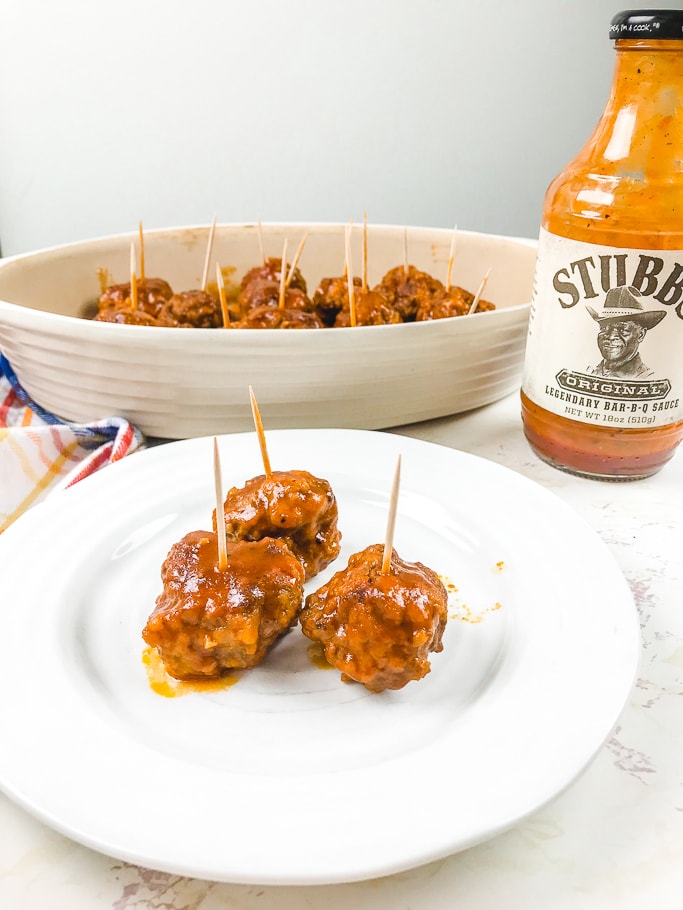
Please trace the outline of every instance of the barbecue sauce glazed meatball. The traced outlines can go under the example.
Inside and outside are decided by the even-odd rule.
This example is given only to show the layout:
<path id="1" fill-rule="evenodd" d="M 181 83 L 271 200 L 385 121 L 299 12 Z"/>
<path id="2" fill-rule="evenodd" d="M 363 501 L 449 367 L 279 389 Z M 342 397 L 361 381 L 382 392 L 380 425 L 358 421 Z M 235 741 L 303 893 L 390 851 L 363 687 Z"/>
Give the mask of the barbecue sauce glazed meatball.
<path id="1" fill-rule="evenodd" d="M 334 325 L 338 314 L 343 310 L 349 311 L 348 278 L 344 276 L 323 278 L 313 294 L 312 302 L 313 308 L 326 327 L 330 327 Z M 362 282 L 360 277 L 353 277 L 354 293 L 361 290 Z"/>
<path id="2" fill-rule="evenodd" d="M 336 499 L 329 483 L 303 470 L 276 471 L 250 479 L 242 488 L 230 488 L 224 503 L 224 510 L 227 539 L 252 541 L 267 537 L 279 538 L 303 564 L 307 581 L 332 562 L 340 551 L 341 534 L 337 526 L 338 510 Z M 216 530 L 216 516 L 214 510 L 213 523 Z"/>
<path id="3" fill-rule="evenodd" d="M 417 310 L 416 321 L 425 321 L 458 316 L 467 315 L 474 300 L 474 295 L 462 288 L 454 286 L 448 289 L 444 287 L 437 291 L 431 298 L 427 298 L 420 302 Z M 495 310 L 495 305 L 487 300 L 479 300 L 476 312 Z"/>
<path id="4" fill-rule="evenodd" d="M 262 280 L 273 282 L 279 286 L 281 280 L 282 258 L 268 258 L 263 264 L 254 267 L 246 272 L 243 277 L 240 284 L 240 291 L 244 290 L 256 280 Z M 295 268 L 291 279 L 287 287 L 299 289 L 305 294 L 307 293 L 307 286 L 304 278 L 298 267 Z M 287 273 L 288 275 L 289 268 L 286 264 Z"/>
<path id="5" fill-rule="evenodd" d="M 296 622 L 303 597 L 304 569 L 282 541 L 266 538 L 256 542 L 228 543 L 228 567 L 221 571 L 218 567 L 218 548 L 216 534 L 206 531 L 194 531 L 173 544 L 162 566 L 161 573 L 163 589 L 142 633 L 147 644 L 157 649 L 168 673 L 181 680 L 219 677 L 232 669 L 252 667 L 261 662 L 274 642 Z"/>
<path id="6" fill-rule="evenodd" d="M 289 306 L 287 298 L 285 307 L 281 308 L 276 305 L 266 304 L 255 306 L 248 310 L 243 319 L 234 326 L 240 328 L 253 328 L 262 329 L 271 328 L 294 329 L 323 328 L 325 326 L 315 313 Z"/>
<path id="7" fill-rule="evenodd" d="M 173 295 L 172 287 L 162 278 L 145 278 L 137 282 L 137 289 L 138 309 L 155 318 L 159 316 L 160 312 L 167 302 Z M 100 313 L 108 308 L 121 309 L 130 308 L 132 296 L 130 282 L 110 286 L 100 295 L 98 307 Z"/>
<path id="8" fill-rule="evenodd" d="M 198 289 L 192 289 L 172 295 L 162 308 L 161 315 L 169 321 L 182 327 L 211 328 L 221 327 L 223 323 L 220 301 L 204 290 Z"/>
<path id="9" fill-rule="evenodd" d="M 237 296 L 237 306 L 241 316 L 245 317 L 254 307 L 268 306 L 277 307 L 279 302 L 282 268 L 282 258 L 268 258 L 264 264 L 255 267 L 246 272 L 242 279 Z M 299 269 L 295 268 L 286 288 L 284 306 L 288 309 L 297 309 L 312 313 L 313 307 L 308 297 L 306 283 Z M 250 327 L 271 327 L 260 325 L 254 325 Z"/>
<path id="10" fill-rule="evenodd" d="M 100 311 L 93 317 L 94 321 L 98 321 L 121 324 L 153 326 L 167 325 L 170 323 L 163 322 L 140 310 L 132 310 L 129 301 L 128 306 L 114 307 L 109 307 Z"/>
<path id="11" fill-rule="evenodd" d="M 403 321 L 398 311 L 388 303 L 384 296 L 377 291 L 361 289 L 354 294 L 354 304 L 357 326 L 396 324 Z M 351 325 L 350 309 L 348 305 L 346 309 L 342 310 L 337 316 L 334 323 L 334 327 L 347 327 Z"/>
<path id="12" fill-rule="evenodd" d="M 375 290 L 379 292 L 399 314 L 404 322 L 414 321 L 419 307 L 443 287 L 442 283 L 429 274 L 419 270 L 410 264 L 406 270 L 403 266 L 395 267 L 386 273 Z"/>
<path id="13" fill-rule="evenodd" d="M 442 651 L 442 636 L 447 620 L 447 591 L 435 572 L 420 563 L 404 562 L 393 550 L 389 574 L 381 574 L 384 546 L 377 543 L 351 556 L 347 568 L 337 573 L 321 588 L 307 597 L 299 619 L 305 636 L 321 644 L 328 662 L 341 671 L 343 681 L 357 681 L 374 693 L 390 689 L 400 689 L 412 680 L 419 680 L 430 671 L 429 653 Z"/>
<path id="14" fill-rule="evenodd" d="M 248 317 L 252 310 L 266 307 L 279 308 L 280 290 L 280 284 L 267 279 L 256 279 L 239 294 L 237 300 L 238 309 L 243 318 Z M 285 291 L 284 298 L 284 309 L 297 310 L 313 313 L 313 306 L 310 300 L 301 289 L 288 287 Z"/>

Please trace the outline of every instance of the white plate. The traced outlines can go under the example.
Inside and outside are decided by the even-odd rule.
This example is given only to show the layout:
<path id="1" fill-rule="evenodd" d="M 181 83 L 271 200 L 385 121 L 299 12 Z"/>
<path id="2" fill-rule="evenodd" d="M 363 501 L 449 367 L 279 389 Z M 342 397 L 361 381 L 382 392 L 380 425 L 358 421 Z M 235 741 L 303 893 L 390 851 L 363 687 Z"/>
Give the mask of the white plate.
<path id="1" fill-rule="evenodd" d="M 402 452 L 403 463 L 395 545 L 403 559 L 424 561 L 457 587 L 441 653 L 432 657 L 432 673 L 397 692 L 372 695 L 359 685 L 342 684 L 337 671 L 317 668 L 308 657 L 307 641 L 297 628 L 257 667 L 226 690 L 165 699 L 151 690 L 143 664 L 141 630 L 160 589 L 159 566 L 171 543 L 189 530 L 210 527 L 212 506 L 211 439 L 202 437 L 138 453 L 34 508 L 0 537 L 4 649 L 0 670 L 0 783 L 7 794 L 48 824 L 79 842 L 121 859 L 179 874 L 241 883 L 288 884 L 344 882 L 392 873 L 459 851 L 508 828 L 557 795 L 584 769 L 605 741 L 628 695 L 636 672 L 639 640 L 634 604 L 622 574 L 596 534 L 556 497 L 521 476 L 476 457 L 409 438 L 367 431 L 282 429 L 267 435 L 274 468 L 303 467 L 330 480 L 338 498 L 344 550 L 336 563 L 308 585 L 309 591 L 346 564 L 349 553 L 383 539 L 388 497 L 396 456 Z M 225 487 L 260 473 L 258 444 L 252 433 L 220 438 Z"/>

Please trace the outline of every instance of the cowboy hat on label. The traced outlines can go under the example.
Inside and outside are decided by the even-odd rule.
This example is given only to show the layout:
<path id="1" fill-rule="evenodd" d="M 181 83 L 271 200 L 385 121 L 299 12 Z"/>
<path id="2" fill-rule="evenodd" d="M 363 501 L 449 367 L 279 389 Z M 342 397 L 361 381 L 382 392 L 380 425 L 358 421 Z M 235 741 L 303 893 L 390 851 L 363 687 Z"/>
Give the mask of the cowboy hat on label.
<path id="1" fill-rule="evenodd" d="M 602 309 L 599 313 L 591 306 L 586 307 L 592 318 L 599 323 L 612 322 L 624 320 L 631 320 L 648 329 L 652 328 L 660 322 L 667 313 L 663 310 L 646 310 L 641 301 L 641 293 L 633 286 L 621 286 L 608 290 Z"/>

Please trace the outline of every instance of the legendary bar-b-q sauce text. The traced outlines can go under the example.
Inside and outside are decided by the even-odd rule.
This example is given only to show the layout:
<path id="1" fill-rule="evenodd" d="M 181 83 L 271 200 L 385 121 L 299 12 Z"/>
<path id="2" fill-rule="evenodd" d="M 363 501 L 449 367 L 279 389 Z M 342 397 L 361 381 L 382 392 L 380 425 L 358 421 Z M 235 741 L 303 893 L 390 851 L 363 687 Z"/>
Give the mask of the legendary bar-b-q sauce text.
<path id="1" fill-rule="evenodd" d="M 616 62 L 610 97 L 595 131 L 579 154 L 550 185 L 544 203 L 522 391 L 522 416 L 526 437 L 537 455 L 554 466 L 580 475 L 611 480 L 638 479 L 655 473 L 672 455 L 683 434 L 683 10 L 622 11 L 611 20 L 610 37 L 615 40 Z"/>

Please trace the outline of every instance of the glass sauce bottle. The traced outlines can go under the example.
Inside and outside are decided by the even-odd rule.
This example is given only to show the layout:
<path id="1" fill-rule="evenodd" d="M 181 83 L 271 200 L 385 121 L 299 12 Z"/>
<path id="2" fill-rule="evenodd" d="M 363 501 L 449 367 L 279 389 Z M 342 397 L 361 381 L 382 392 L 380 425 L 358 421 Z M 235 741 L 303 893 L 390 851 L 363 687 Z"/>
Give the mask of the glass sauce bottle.
<path id="1" fill-rule="evenodd" d="M 609 102 L 587 144 L 548 188 L 544 203 L 521 398 L 524 432 L 533 450 L 549 464 L 576 474 L 615 481 L 649 477 L 670 459 L 683 435 L 683 10 L 646 10 L 621 12 L 612 19 L 609 36 L 615 40 L 616 62 Z"/>

